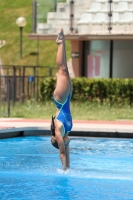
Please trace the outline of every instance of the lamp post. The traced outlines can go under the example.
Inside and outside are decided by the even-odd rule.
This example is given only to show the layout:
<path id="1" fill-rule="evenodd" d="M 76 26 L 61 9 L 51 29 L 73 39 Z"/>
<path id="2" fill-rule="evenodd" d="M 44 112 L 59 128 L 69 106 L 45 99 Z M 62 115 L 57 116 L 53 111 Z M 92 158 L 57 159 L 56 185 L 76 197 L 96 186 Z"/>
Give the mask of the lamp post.
<path id="1" fill-rule="evenodd" d="M 112 27 L 112 21 L 111 20 L 113 19 L 111 19 L 113 16 L 112 8 L 113 4 L 113 0 L 110 0 L 108 1 L 109 5 L 109 13 L 108 11 L 109 22 L 108 27 L 109 33 L 111 33 Z"/>
<path id="2" fill-rule="evenodd" d="M 54 0 L 54 12 L 57 12 L 57 0 Z"/>
<path id="3" fill-rule="evenodd" d="M 19 17 L 16 21 L 16 23 L 20 29 L 20 58 L 22 58 L 22 32 L 23 28 L 26 24 L 27 23 L 25 18 L 23 17 Z"/>
<path id="4" fill-rule="evenodd" d="M 74 1 L 72 0 L 70 0 L 70 30 L 72 34 L 74 30 L 73 24 L 74 25 L 73 23 L 74 21 Z"/>
<path id="5" fill-rule="evenodd" d="M 36 33 L 37 21 L 37 7 L 38 5 L 36 0 L 33 0 L 32 7 L 32 11 L 33 9 L 32 14 L 32 33 Z"/>

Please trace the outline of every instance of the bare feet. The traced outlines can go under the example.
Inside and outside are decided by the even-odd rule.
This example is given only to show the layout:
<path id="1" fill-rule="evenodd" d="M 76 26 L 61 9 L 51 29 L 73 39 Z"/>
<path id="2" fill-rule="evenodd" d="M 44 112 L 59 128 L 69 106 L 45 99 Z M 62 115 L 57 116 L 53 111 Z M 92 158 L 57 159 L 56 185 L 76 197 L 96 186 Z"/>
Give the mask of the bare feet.
<path id="1" fill-rule="evenodd" d="M 59 29 L 58 37 L 57 35 L 56 43 L 58 44 L 58 45 L 62 43 L 63 41 L 64 35 L 62 27 Z"/>

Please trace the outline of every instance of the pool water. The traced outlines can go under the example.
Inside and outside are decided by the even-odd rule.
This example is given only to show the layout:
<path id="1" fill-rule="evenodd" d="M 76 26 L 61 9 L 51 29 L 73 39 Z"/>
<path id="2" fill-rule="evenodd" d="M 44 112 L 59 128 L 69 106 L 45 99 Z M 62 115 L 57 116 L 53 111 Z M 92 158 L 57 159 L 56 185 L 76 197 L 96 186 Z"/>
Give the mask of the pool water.
<path id="1" fill-rule="evenodd" d="M 126 139 L 80 138 L 71 138 L 70 147 L 71 169 L 64 172 L 61 168 L 61 163 L 59 157 L 58 150 L 53 147 L 50 143 L 50 137 L 38 136 L 32 136 L 30 137 L 20 137 L 0 140 L 0 200 L 74 200 L 133 200 L 133 139 Z"/>

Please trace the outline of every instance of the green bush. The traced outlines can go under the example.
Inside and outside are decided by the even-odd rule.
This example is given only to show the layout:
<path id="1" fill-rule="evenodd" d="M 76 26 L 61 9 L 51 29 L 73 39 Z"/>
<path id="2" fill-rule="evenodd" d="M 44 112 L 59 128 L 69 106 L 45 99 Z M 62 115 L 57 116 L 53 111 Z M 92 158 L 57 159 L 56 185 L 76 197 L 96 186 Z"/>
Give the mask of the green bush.
<path id="1" fill-rule="evenodd" d="M 72 100 L 79 101 L 89 101 L 95 103 L 93 102 L 104 104 L 102 103 L 107 103 L 111 105 L 111 106 L 116 104 L 119 106 L 126 104 L 132 105 L 133 101 L 133 80 L 131 79 L 90 79 L 86 78 L 82 77 L 84 78 L 75 78 L 71 79 L 73 84 L 73 91 Z M 50 78 L 45 78 L 41 83 L 40 89 L 41 93 L 41 96 L 43 100 L 50 100 L 54 91 L 56 83 L 56 78 L 48 77 Z"/>
<path id="2" fill-rule="evenodd" d="M 40 89 L 40 91 L 42 100 L 50 100 L 52 98 L 53 92 L 55 88 L 56 82 L 56 78 L 51 77 L 47 77 L 49 78 L 45 78 L 42 82 L 41 80 Z"/>

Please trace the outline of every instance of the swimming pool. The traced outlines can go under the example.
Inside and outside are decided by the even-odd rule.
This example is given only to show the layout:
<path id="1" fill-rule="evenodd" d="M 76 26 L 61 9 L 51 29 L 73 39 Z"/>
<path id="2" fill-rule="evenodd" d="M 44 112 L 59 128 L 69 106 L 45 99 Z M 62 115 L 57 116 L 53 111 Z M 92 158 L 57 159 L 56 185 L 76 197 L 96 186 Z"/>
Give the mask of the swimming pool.
<path id="1" fill-rule="evenodd" d="M 133 139 L 129 139 L 85 138 L 71 138 L 70 149 L 71 169 L 65 172 L 61 168 L 58 152 L 55 148 L 50 145 L 50 137 L 38 136 L 32 136 L 28 137 L 20 137 L 0 140 L 0 199 L 5 200 L 58 200 L 133 200 Z"/>

